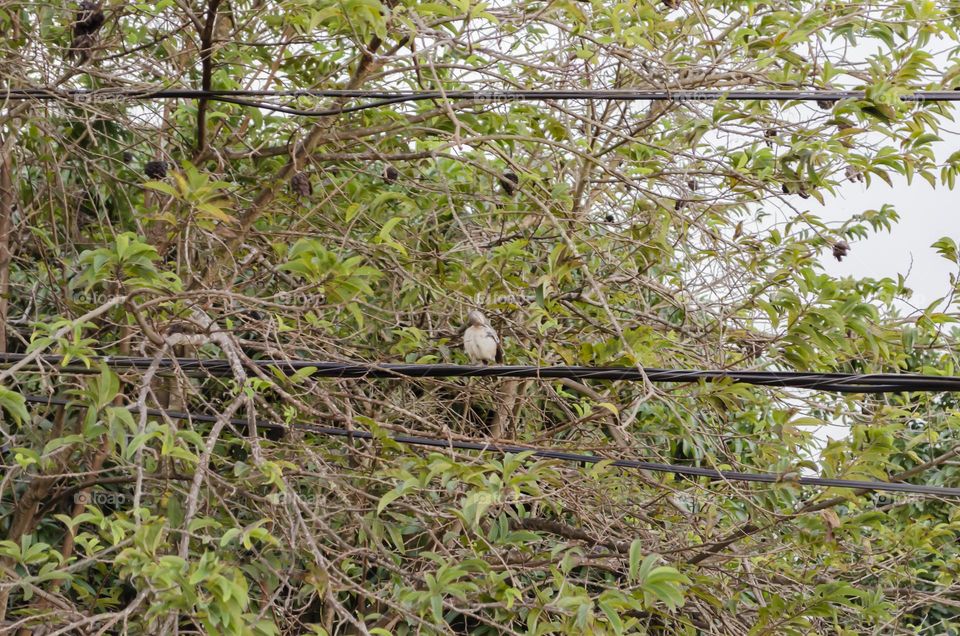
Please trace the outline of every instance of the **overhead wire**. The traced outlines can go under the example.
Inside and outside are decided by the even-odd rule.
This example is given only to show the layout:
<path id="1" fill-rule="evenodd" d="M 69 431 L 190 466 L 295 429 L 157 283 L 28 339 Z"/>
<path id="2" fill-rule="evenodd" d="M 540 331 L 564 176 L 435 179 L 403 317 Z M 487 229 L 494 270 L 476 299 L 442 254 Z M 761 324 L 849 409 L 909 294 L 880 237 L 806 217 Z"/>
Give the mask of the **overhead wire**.
<path id="1" fill-rule="evenodd" d="M 573 100 L 690 102 L 703 101 L 804 101 L 833 102 L 849 99 L 866 99 L 866 92 L 856 90 L 733 90 L 699 89 L 528 90 L 524 89 L 502 90 L 411 90 L 407 91 L 319 89 L 275 90 L 206 90 L 156 87 L 146 88 L 64 89 L 38 87 L 20 88 L 0 87 L 0 102 L 31 100 L 45 101 L 56 100 L 80 103 L 116 102 L 126 100 L 205 99 L 276 111 L 299 116 L 326 117 L 402 103 L 435 100 L 471 100 L 481 103 L 492 103 L 518 101 L 554 101 Z M 346 100 L 373 100 L 366 103 L 313 110 L 261 101 L 252 101 L 247 98 L 322 98 Z M 930 91 L 910 92 L 893 98 L 905 102 L 945 102 L 960 101 L 960 91 Z"/>
<path id="2" fill-rule="evenodd" d="M 581 453 L 539 448 L 513 444 L 458 440 L 424 436 L 390 435 L 389 439 L 399 444 L 431 447 L 452 450 L 466 450 L 486 453 L 515 454 L 529 453 L 534 457 L 586 464 L 606 462 L 611 466 L 710 479 L 717 481 L 746 482 L 825 487 L 871 491 L 895 492 L 944 497 L 960 497 L 960 488 L 921 485 L 904 482 L 885 482 L 873 480 L 856 480 L 801 476 L 788 477 L 781 474 L 742 472 L 673 464 L 624 459 L 615 459 Z M 376 436 L 368 431 L 304 424 L 285 425 L 273 422 L 255 421 L 256 427 L 285 430 L 293 429 L 321 435 L 366 440 L 377 440 Z M 161 417 L 165 415 L 171 419 L 216 422 L 217 416 L 161 409 L 145 409 L 148 415 Z M 81 403 L 61 398 L 27 395 L 25 399 L 28 403 L 67 406 Z M 238 427 L 246 427 L 250 424 L 246 419 L 230 418 L 229 423 Z M 135 405 L 130 410 L 139 412 Z"/>
<path id="3" fill-rule="evenodd" d="M 864 374 L 831 372 L 751 371 L 715 369 L 673 369 L 621 367 L 560 366 L 474 366 L 451 364 L 416 364 L 325 361 L 295 359 L 275 360 L 258 360 L 246 359 L 244 364 L 289 375 L 311 368 L 310 377 L 317 378 L 391 379 L 412 378 L 486 377 L 628 381 L 648 381 L 656 383 L 723 382 L 728 381 L 766 387 L 804 389 L 830 392 L 875 394 L 903 392 L 947 392 L 960 391 L 960 377 L 899 373 L 876 373 Z M 228 376 L 232 374 L 230 362 L 224 359 L 166 358 L 158 363 L 161 370 L 179 369 L 184 372 L 200 372 L 213 376 Z M 89 357 L 89 362 L 119 369 L 144 370 L 154 364 L 154 358 L 123 356 Z M 44 355 L 35 358 L 34 365 L 61 365 L 65 357 L 58 355 Z M 0 365 L 18 363 L 33 354 L 1 353 Z M 59 372 L 80 373 L 96 372 L 84 365 L 69 364 L 58 368 Z"/>
<path id="4" fill-rule="evenodd" d="M 839 90 L 790 90 L 768 91 L 738 90 L 456 90 L 434 91 L 324 90 L 208 90 L 160 88 L 73 90 L 0 87 L 0 101 L 61 100 L 82 103 L 164 99 L 206 99 L 304 116 L 331 116 L 408 102 L 432 100 L 472 100 L 479 102 L 590 100 L 619 101 L 836 101 L 867 98 L 863 91 Z M 298 360 L 247 360 L 247 364 L 275 368 L 285 374 L 312 367 L 311 377 L 371 378 L 493 377 L 668 382 L 733 381 L 752 385 L 849 393 L 882 393 L 912 391 L 960 391 L 960 377 L 911 374 L 871 374 L 697 370 L 615 367 L 559 366 L 548 367 L 522 366 L 477 367 L 446 364 L 375 364 Z M 527 447 L 410 436 L 393 436 L 397 443 L 501 453 L 530 453 L 540 457 L 585 463 L 611 461 L 603 457 Z M 611 460 L 614 466 L 722 480 L 773 483 L 783 480 L 781 475 L 730 471 L 630 460 Z M 884 482 L 799 477 L 795 483 L 805 485 L 960 496 L 960 489 Z M 246 98 L 326 98 L 348 100 L 374 100 L 367 103 L 314 110 L 250 100 Z M 179 358 L 164 360 L 160 367 L 203 372 L 216 376 L 230 375 L 231 369 L 227 360 Z M 904 102 L 960 102 L 960 91 L 918 91 L 897 97 Z M 116 368 L 147 369 L 153 362 L 152 358 L 108 357 L 90 359 Z M 304 430 L 327 435 L 374 439 L 370 432 L 327 427 L 297 425 Z M 153 415 L 164 413 L 176 419 L 216 420 L 213 416 L 147 409 Z M 27 354 L 0 354 L 0 364 L 23 360 Z M 48 364 L 60 364 L 63 356 L 41 356 L 36 361 Z M 29 402 L 61 403 L 47 398 L 26 396 Z M 88 368 L 66 366 L 62 371 L 85 372 Z M 278 424 L 259 423 L 267 427 L 284 427 Z M 245 419 L 231 422 L 246 425 Z"/>

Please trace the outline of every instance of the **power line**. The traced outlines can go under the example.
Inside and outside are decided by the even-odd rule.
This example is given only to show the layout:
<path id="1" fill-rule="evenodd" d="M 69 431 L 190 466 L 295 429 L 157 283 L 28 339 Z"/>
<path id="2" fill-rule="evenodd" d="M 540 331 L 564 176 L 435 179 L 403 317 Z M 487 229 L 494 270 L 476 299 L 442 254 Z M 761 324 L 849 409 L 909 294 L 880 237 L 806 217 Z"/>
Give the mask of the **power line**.
<path id="1" fill-rule="evenodd" d="M 394 91 L 372 90 L 206 90 L 159 88 L 78 89 L 14 88 L 0 88 L 0 101 L 59 100 L 80 103 L 105 103 L 129 100 L 190 99 L 208 99 L 303 116 L 330 116 L 401 103 L 431 100 L 471 100 L 480 103 L 492 103 L 518 101 L 563 101 L 572 100 L 689 102 L 726 100 L 731 101 L 817 101 L 834 102 L 846 99 L 865 99 L 865 91 L 847 90 L 775 90 L 771 91 L 698 89 L 606 90 L 446 90 Z M 315 110 L 309 110 L 261 101 L 251 101 L 245 98 L 305 98 L 351 99 L 373 100 L 368 103 Z M 898 97 L 903 102 L 943 102 L 960 101 L 960 91 L 916 91 Z"/>
<path id="2" fill-rule="evenodd" d="M 274 368 L 287 375 L 308 368 L 314 369 L 310 377 L 352 378 L 356 379 L 393 378 L 503 377 L 507 378 L 605 380 L 616 381 L 648 381 L 658 383 L 674 383 L 731 381 L 759 386 L 802 389 L 844 393 L 945 392 L 960 391 L 960 377 L 881 373 L 877 374 L 827 373 L 785 371 L 757 371 L 639 368 L 631 367 L 539 366 L 472 366 L 449 364 L 414 364 L 339 362 L 304 360 L 246 360 L 245 364 L 263 369 Z M 229 361 L 221 359 L 169 358 L 161 361 L 160 368 L 166 370 L 177 368 L 185 372 L 201 372 L 214 376 L 230 376 L 232 371 Z M 112 368 L 142 370 L 150 367 L 155 359 L 144 357 L 107 356 L 90 358 L 91 363 L 102 363 Z M 29 354 L 0 353 L 0 364 L 16 363 L 26 358 Z M 37 362 L 52 366 L 62 364 L 63 355 L 38 356 Z M 69 365 L 58 370 L 68 373 L 91 373 L 87 366 Z"/>
<path id="3" fill-rule="evenodd" d="M 393 435 L 389 438 L 400 444 L 507 454 L 529 453 L 537 457 L 584 464 L 606 462 L 613 466 L 694 477 L 705 477 L 713 480 L 764 483 L 787 483 L 808 486 L 830 487 L 871 491 L 897 492 L 945 497 L 960 497 L 960 488 L 941 487 L 906 483 L 809 477 L 800 477 L 785 479 L 783 475 L 720 470 L 691 466 L 633 460 L 612 460 L 599 456 L 516 445 L 466 441 L 422 436 Z M 256 426 L 263 428 L 286 430 L 292 428 L 321 435 L 368 440 L 375 440 L 371 432 L 307 424 L 296 424 L 289 427 L 278 423 L 257 421 Z M 173 419 L 215 422 L 218 418 L 214 416 L 147 408 L 147 414 L 159 417 L 165 415 Z M 24 396 L 27 402 L 51 405 L 70 405 L 70 400 L 37 396 Z M 239 427 L 249 426 L 246 419 L 229 419 L 230 424 Z"/>

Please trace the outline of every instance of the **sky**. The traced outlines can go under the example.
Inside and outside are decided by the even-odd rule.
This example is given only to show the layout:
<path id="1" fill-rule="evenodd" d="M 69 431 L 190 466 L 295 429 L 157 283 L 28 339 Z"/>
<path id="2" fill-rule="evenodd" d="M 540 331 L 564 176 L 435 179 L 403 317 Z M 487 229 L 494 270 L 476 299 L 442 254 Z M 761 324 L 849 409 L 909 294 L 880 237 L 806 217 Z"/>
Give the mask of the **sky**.
<path id="1" fill-rule="evenodd" d="M 914 292 L 909 305 L 900 307 L 906 316 L 951 292 L 950 273 L 956 270 L 956 266 L 938 254 L 931 244 L 947 235 L 960 243 L 960 209 L 957 203 L 960 198 L 960 189 L 952 191 L 942 184 L 935 188 L 921 178 L 916 178 L 909 185 L 905 178 L 892 174 L 893 188 L 877 177 L 873 179 L 869 189 L 862 183 L 844 183 L 835 197 L 827 195 L 823 206 L 810 197 L 800 209 L 810 209 L 826 221 L 842 222 L 851 216 L 870 209 L 878 209 L 885 204 L 893 205 L 901 219 L 891 232 L 882 231 L 870 234 L 865 238 L 851 243 L 850 254 L 839 263 L 828 252 L 824 252 L 821 263 L 830 275 L 881 278 L 907 274 L 907 285 Z M 960 144 L 960 135 L 940 131 L 944 141 L 936 143 L 937 162 L 943 162 Z M 829 439 L 843 439 L 850 430 L 840 423 L 818 427 L 815 432 L 819 447 Z"/>
<path id="2" fill-rule="evenodd" d="M 914 293 L 910 303 L 921 309 L 950 291 L 949 273 L 956 271 L 956 266 L 939 255 L 930 245 L 945 235 L 960 241 L 960 211 L 957 204 L 960 191 L 951 191 L 941 184 L 935 189 L 922 178 L 917 178 L 909 185 L 903 177 L 893 178 L 894 187 L 875 177 L 869 188 L 861 183 L 845 183 L 837 197 L 826 198 L 823 206 L 811 199 L 806 200 L 824 220 L 839 221 L 869 209 L 878 209 L 885 204 L 892 204 L 900 216 L 900 221 L 890 233 L 882 231 L 852 243 L 850 253 L 841 263 L 826 253 L 822 262 L 830 275 L 881 278 L 909 272 L 907 283 Z M 944 161 L 960 144 L 960 138 L 944 133 L 945 141 L 937 143 L 937 158 Z"/>

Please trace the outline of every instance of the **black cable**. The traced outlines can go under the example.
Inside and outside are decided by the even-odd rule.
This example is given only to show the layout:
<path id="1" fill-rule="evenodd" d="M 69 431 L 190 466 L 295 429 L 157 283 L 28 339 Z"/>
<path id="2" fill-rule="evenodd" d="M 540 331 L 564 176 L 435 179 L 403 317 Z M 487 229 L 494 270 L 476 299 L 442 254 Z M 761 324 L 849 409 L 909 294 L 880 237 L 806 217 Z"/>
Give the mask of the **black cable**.
<path id="1" fill-rule="evenodd" d="M 513 445 L 463 441 L 419 436 L 394 435 L 389 438 L 400 444 L 507 454 L 531 453 L 538 457 L 585 464 L 609 461 L 612 466 L 728 481 L 768 483 L 782 483 L 874 491 L 898 492 L 947 497 L 960 497 L 960 488 L 952 488 L 905 483 L 811 477 L 800 477 L 789 479 L 777 474 L 724 471 L 700 467 L 633 460 L 612 460 L 599 456 Z M 279 423 L 257 421 L 257 427 L 285 430 L 292 428 L 321 435 L 343 437 L 368 440 L 375 439 L 371 432 L 297 423 L 291 427 Z M 159 417 L 165 415 L 173 419 L 213 422 L 219 420 L 216 416 L 193 414 L 187 412 L 147 409 L 147 414 Z M 70 400 L 39 396 L 23 396 L 27 402 L 50 405 L 70 405 Z M 230 424 L 240 427 L 249 426 L 246 419 L 229 419 Z"/>
<path id="2" fill-rule="evenodd" d="M 9 88 L 0 89 L 0 101 L 43 100 L 61 100 L 90 103 L 129 100 L 182 99 L 200 98 L 277 111 L 296 115 L 320 117 L 347 113 L 405 102 L 446 99 L 473 100 L 482 103 L 522 101 L 600 100 L 609 101 L 661 101 L 684 102 L 725 100 L 732 101 L 819 101 L 835 102 L 845 99 L 865 99 L 865 92 L 852 90 L 776 90 L 772 91 L 695 89 L 671 90 L 492 90 L 405 91 L 355 90 L 204 90 L 159 88 L 153 89 L 131 88 L 90 90 L 78 89 Z M 265 97 L 355 99 L 375 100 L 370 103 L 317 110 L 304 110 L 288 106 L 242 99 L 251 97 Z M 917 91 L 898 98 L 905 102 L 927 102 L 960 101 L 960 91 Z"/>
<path id="3" fill-rule="evenodd" d="M 505 377 L 510 378 L 602 380 L 623 381 L 644 381 L 671 383 L 732 381 L 751 385 L 848 393 L 943 392 L 960 391 L 960 377 L 911 374 L 866 374 L 771 371 L 695 370 L 619 367 L 556 366 L 547 367 L 527 366 L 471 366 L 448 364 L 378 364 L 300 360 L 247 360 L 246 364 L 264 369 L 275 368 L 284 374 L 292 374 L 304 368 L 314 367 L 311 377 L 376 378 Z M 177 367 L 186 372 L 203 372 L 213 376 L 229 376 L 232 372 L 229 361 L 220 359 L 176 358 L 163 360 L 160 364 L 162 371 Z M 112 368 L 125 369 L 147 369 L 153 364 L 154 359 L 143 357 L 108 356 L 89 358 L 92 363 L 103 363 Z M 0 353 L 0 364 L 16 363 L 24 359 L 28 354 Z M 59 372 L 74 373 L 99 372 L 83 366 L 75 365 L 57 368 Z M 59 365 L 64 357 L 57 355 L 47 355 L 38 357 L 37 363 Z"/>

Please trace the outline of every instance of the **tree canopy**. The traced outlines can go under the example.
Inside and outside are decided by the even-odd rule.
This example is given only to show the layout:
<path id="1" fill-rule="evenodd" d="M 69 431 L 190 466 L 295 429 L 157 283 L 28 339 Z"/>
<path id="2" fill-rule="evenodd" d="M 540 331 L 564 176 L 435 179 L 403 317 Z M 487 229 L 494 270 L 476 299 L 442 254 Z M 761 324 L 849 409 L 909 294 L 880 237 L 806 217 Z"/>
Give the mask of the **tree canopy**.
<path id="1" fill-rule="evenodd" d="M 960 507 L 948 499 L 799 486 L 797 473 L 959 487 L 958 404 L 950 393 L 843 394 L 758 387 L 731 382 L 662 384 L 584 380 L 318 378 L 308 367 L 290 375 L 251 359 L 468 364 L 459 335 L 469 310 L 482 310 L 501 337 L 506 364 L 956 374 L 957 319 L 953 288 L 928 307 L 908 311 L 909 279 L 833 277 L 822 266 L 901 222 L 893 206 L 824 215 L 842 184 L 955 187 L 960 155 L 934 155 L 954 118 L 949 102 L 901 100 L 912 91 L 960 87 L 960 4 L 927 0 L 845 1 L 605 0 L 162 0 L 153 3 L 4 1 L 0 9 L 0 344 L 4 352 L 30 354 L 0 368 L 4 472 L 0 490 L 0 627 L 13 633 L 396 634 L 945 634 L 960 631 Z M 745 484 L 506 454 L 421 448 L 394 442 L 395 434 L 494 442 L 783 476 L 777 484 Z M 511 100 L 495 94 L 515 90 L 860 90 L 864 96 L 837 100 Z M 150 97 L 164 89 L 438 91 L 440 97 L 354 109 L 365 100 L 303 96 Z M 227 376 L 204 373 L 169 358 L 226 359 Z M 949 269 L 960 263 L 956 242 L 947 236 L 934 245 Z M 368 432 L 372 439 L 329 437 L 310 424 Z M 848 436 L 828 442 L 815 432 L 824 423 L 847 426 Z M 103 356 L 145 358 L 139 369 L 113 367 Z M 13 99 L 7 89 L 38 89 L 50 99 Z M 461 90 L 489 91 L 484 98 L 443 97 Z"/>

